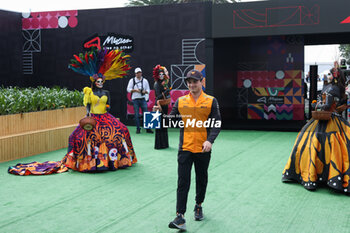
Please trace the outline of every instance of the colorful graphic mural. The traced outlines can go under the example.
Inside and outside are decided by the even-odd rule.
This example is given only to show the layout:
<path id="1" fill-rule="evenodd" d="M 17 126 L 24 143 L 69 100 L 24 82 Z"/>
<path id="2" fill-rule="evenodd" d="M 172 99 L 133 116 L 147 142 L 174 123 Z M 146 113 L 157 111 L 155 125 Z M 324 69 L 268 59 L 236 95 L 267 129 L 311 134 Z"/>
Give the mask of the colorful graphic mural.
<path id="1" fill-rule="evenodd" d="M 239 114 L 241 119 L 270 120 L 304 120 L 304 105 L 302 79 L 302 70 L 286 70 L 284 71 L 238 71 L 238 78 L 237 83 L 238 93 L 238 103 L 241 108 L 247 107 L 247 115 Z"/>

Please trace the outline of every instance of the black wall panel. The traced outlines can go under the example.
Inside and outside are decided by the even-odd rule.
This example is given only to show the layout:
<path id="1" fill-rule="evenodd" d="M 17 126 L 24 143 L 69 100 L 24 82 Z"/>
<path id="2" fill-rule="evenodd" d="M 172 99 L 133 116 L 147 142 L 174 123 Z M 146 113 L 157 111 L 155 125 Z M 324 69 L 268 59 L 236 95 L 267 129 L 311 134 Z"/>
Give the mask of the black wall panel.
<path id="1" fill-rule="evenodd" d="M 124 121 L 126 114 L 126 88 L 129 78 L 133 77 L 134 68 L 141 67 L 145 78 L 150 82 L 151 88 L 153 87 L 152 68 L 159 63 L 169 68 L 171 64 L 182 64 L 182 39 L 205 38 L 205 8 L 206 4 L 196 3 L 190 4 L 160 5 L 145 7 L 135 7 L 89 10 L 79 10 L 77 15 L 78 25 L 73 28 L 69 27 L 50 29 L 41 29 L 41 52 L 33 52 L 33 75 L 23 75 L 25 82 L 18 85 L 31 86 L 43 85 L 48 86 L 58 86 L 81 90 L 85 86 L 90 86 L 89 78 L 75 73 L 67 68 L 70 59 L 76 54 L 83 51 L 83 41 L 95 34 L 104 35 L 111 33 L 127 35 L 134 37 L 134 49 L 131 55 L 130 63 L 132 67 L 127 78 L 107 81 L 105 86 L 111 93 L 112 104 L 110 112 Z M 205 49 L 202 45 L 196 51 L 201 60 L 205 63 Z M 22 51 L 17 51 L 16 56 L 20 55 Z M 17 22 L 17 29 L 22 27 Z M 16 46 L 22 46 L 17 41 Z M 21 30 L 14 30 L 19 34 Z"/>
<path id="2" fill-rule="evenodd" d="M 281 36 L 277 37 L 254 37 L 240 38 L 214 39 L 214 94 L 217 98 L 219 102 L 222 115 L 224 128 L 261 129 L 299 129 L 303 122 L 304 117 L 303 112 L 304 108 L 302 96 L 304 87 L 300 86 L 302 79 L 301 70 L 302 72 L 304 64 L 304 46 L 303 37 L 293 36 Z M 247 75 L 245 79 L 250 81 L 251 86 L 247 87 L 238 83 L 240 79 L 239 74 L 245 73 Z M 270 73 L 274 74 L 278 71 L 283 71 L 285 75 L 284 79 L 279 80 L 274 76 L 264 76 L 263 73 Z M 281 99 L 281 102 L 269 102 L 270 98 Z M 278 88 L 281 92 L 277 95 L 269 94 L 269 91 L 277 92 Z M 267 111 L 263 114 L 266 107 L 274 108 L 273 112 Z M 293 58 L 293 62 L 288 62 L 289 52 Z M 264 99 L 268 102 L 261 102 L 259 101 Z M 262 95 L 256 94 L 258 91 Z M 299 74 L 292 77 L 293 74 Z"/>
<path id="3" fill-rule="evenodd" d="M 25 83 L 21 79 L 21 74 L 22 70 L 21 63 L 22 40 L 21 33 L 21 14 L 19 13 L 4 11 L 0 10 L 0 86 L 2 85 L 7 86 L 22 85 Z"/>
<path id="4" fill-rule="evenodd" d="M 313 34 L 330 33 L 349 32 L 350 15 L 349 12 L 350 2 L 347 0 L 335 0 L 331 2 L 327 0 L 291 0 L 285 1 L 271 0 L 269 1 L 243 2 L 236 4 L 217 4 L 213 5 L 213 15 L 212 19 L 213 27 L 213 37 L 217 38 L 230 37 L 259 36 L 283 35 L 304 34 Z"/>

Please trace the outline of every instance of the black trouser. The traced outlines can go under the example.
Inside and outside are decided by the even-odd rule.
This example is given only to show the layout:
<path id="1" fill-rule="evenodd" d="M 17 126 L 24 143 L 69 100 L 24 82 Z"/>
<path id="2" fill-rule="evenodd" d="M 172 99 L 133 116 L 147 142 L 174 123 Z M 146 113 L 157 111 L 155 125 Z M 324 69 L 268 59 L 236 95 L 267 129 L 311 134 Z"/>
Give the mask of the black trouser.
<path id="1" fill-rule="evenodd" d="M 167 128 L 163 128 L 162 124 L 163 120 L 163 115 L 160 118 L 160 120 L 161 124 L 160 129 L 156 129 L 155 132 L 155 149 L 162 149 L 167 148 L 169 147 L 168 138 L 168 133 Z M 167 115 L 168 113 L 168 107 L 166 104 L 165 106 L 161 106 L 162 108 L 162 112 Z"/>
<path id="2" fill-rule="evenodd" d="M 191 181 L 191 172 L 192 164 L 194 163 L 195 170 L 196 176 L 196 197 L 195 199 L 197 204 L 201 204 L 204 200 L 205 196 L 208 179 L 208 168 L 211 156 L 211 152 L 201 153 L 194 153 L 187 151 L 178 151 L 178 176 L 177 199 L 177 203 L 176 208 L 178 213 L 184 214 L 186 211 L 186 207 L 188 195 L 189 190 Z"/>

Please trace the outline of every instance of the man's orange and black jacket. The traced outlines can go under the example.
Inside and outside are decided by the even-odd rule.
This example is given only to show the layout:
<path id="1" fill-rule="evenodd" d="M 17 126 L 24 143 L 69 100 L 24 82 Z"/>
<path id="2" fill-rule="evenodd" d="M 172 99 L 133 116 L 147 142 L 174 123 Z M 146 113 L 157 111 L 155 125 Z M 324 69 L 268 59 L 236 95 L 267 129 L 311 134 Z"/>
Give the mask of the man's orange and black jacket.
<path id="1" fill-rule="evenodd" d="M 214 126 L 218 126 L 217 122 L 220 121 L 220 125 L 221 127 L 221 119 L 218 102 L 217 102 L 216 98 L 206 94 L 202 90 L 202 92 L 196 102 L 191 94 L 186 95 L 179 98 L 178 99 L 173 107 L 171 112 L 169 115 L 170 118 L 174 119 L 174 117 L 184 122 L 185 126 L 180 128 L 180 134 L 179 151 L 189 151 L 193 153 L 202 153 L 202 146 L 205 141 L 208 141 L 213 144 L 220 131 L 220 127 L 212 127 Z M 210 123 L 209 127 L 205 127 L 200 124 L 204 122 L 207 121 L 206 123 Z M 198 124 L 197 121 L 201 121 Z"/>

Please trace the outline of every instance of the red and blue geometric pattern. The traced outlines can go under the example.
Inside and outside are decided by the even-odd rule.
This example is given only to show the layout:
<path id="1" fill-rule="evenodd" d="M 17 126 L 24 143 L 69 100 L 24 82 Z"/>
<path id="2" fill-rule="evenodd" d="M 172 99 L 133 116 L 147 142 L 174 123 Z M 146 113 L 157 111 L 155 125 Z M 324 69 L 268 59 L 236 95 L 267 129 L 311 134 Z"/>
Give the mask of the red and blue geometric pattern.
<path id="1" fill-rule="evenodd" d="M 248 104 L 248 119 L 253 119 L 260 120 L 264 119 L 264 104 Z"/>
<path id="2" fill-rule="evenodd" d="M 244 103 L 242 98 L 238 98 L 238 104 L 247 106 L 247 119 L 272 120 L 304 120 L 304 108 L 303 89 L 301 75 L 302 74 L 301 70 L 284 70 L 282 78 L 276 78 L 276 72 L 272 71 L 237 71 L 237 84 L 238 90 L 242 90 L 246 89 L 248 94 L 246 98 L 249 101 Z M 272 102 L 280 96 L 282 97 L 282 102 Z"/>
<path id="3" fill-rule="evenodd" d="M 284 104 L 282 105 L 277 105 L 276 108 L 276 119 L 279 120 L 292 120 L 293 118 L 293 105 L 288 105 Z"/>
<path id="4" fill-rule="evenodd" d="M 272 71 L 238 71 L 237 74 L 237 87 L 240 88 L 244 87 L 243 82 L 247 79 L 251 81 L 251 87 L 254 88 L 265 87 L 263 88 L 272 87 L 284 87 L 284 83 L 283 80 L 275 78 L 276 76 L 276 72 Z"/>
<path id="5" fill-rule="evenodd" d="M 264 105 L 264 119 L 267 120 L 272 120 L 270 119 L 276 120 L 276 105 L 272 104 L 268 105 Z"/>
<path id="6" fill-rule="evenodd" d="M 78 15 L 78 11 L 76 10 L 70 10 L 68 11 L 62 11 L 40 12 L 31 12 L 29 16 L 24 16 L 24 18 L 22 18 L 22 30 L 46 29 L 49 29 L 64 28 L 68 26 L 72 28 L 76 27 L 78 23 L 78 20 L 76 16 Z"/>

